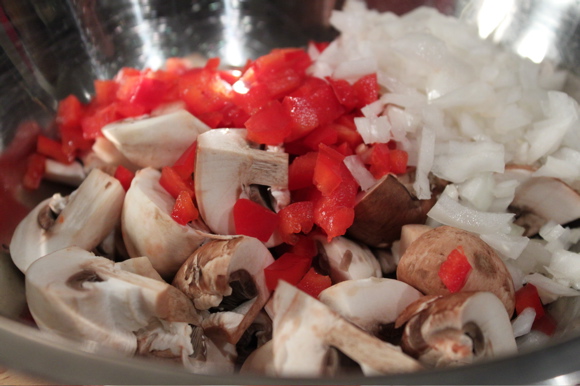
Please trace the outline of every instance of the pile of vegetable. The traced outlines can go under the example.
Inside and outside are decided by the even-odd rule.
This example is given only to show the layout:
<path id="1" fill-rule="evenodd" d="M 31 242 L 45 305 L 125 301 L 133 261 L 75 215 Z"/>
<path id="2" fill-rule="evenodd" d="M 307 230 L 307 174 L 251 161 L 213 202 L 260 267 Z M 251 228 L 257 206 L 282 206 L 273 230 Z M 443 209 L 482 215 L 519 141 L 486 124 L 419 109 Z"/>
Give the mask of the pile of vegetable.
<path id="1" fill-rule="evenodd" d="M 126 355 L 140 355 L 181 361 L 189 371 L 208 373 L 238 370 L 284 376 L 337 374 L 351 370 L 373 375 L 455 365 L 517 352 L 516 337 L 542 341 L 559 328 L 545 306 L 560 298 L 580 295 L 580 256 L 568 249 L 580 240 L 580 232 L 568 225 L 580 217 L 580 136 L 577 102 L 557 89 L 563 84 L 565 74 L 528 62 L 479 39 L 472 28 L 424 7 L 402 16 L 371 11 L 359 2 L 348 2 L 344 10 L 334 12 L 330 21 L 342 33 L 333 43 L 310 43 L 307 49 L 281 47 L 236 69 L 223 68 L 215 57 L 198 67 L 187 59 L 170 58 L 162 69 L 122 68 L 113 80 L 95 80 L 95 95 L 86 105 L 72 94 L 60 102 L 55 121 L 59 137 L 38 136 L 36 152 L 29 157 L 23 186 L 35 190 L 45 178 L 72 184 L 76 190 L 69 196 L 56 195 L 40 203 L 17 227 L 9 249 L 16 265 L 26 274 L 28 305 L 39 328 L 83 342 L 94 341 Z M 343 354 L 359 365 L 344 369 Z"/>

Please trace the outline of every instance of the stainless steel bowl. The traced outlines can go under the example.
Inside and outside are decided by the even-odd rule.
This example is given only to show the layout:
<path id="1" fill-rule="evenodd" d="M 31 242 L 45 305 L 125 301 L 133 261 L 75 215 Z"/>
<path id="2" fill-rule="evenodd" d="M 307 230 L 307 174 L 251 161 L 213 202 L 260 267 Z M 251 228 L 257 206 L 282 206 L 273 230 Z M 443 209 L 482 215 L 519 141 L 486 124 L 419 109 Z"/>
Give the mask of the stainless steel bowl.
<path id="1" fill-rule="evenodd" d="M 91 95 L 93 78 L 111 78 L 122 66 L 157 67 L 167 58 L 198 53 L 208 56 L 219 56 L 228 64 L 235 66 L 279 46 L 304 46 L 309 39 L 330 40 L 336 35 L 327 22 L 330 11 L 341 6 L 341 0 L 313 0 L 292 2 L 284 0 L 43 0 L 7 0 L 0 3 L 0 46 L 0 128 L 0 182 L 2 186 L 0 193 L 0 240 L 3 246 L 0 258 L 0 364 L 60 383 L 105 384 L 228 384 L 337 383 L 336 379 L 299 379 L 285 380 L 257 377 L 192 375 L 179 368 L 143 360 L 103 356 L 42 334 L 27 321 L 23 277 L 12 263 L 5 247 L 17 222 L 43 192 L 30 193 L 17 188 L 20 154 L 26 150 L 26 138 L 14 131 L 23 120 L 36 120 L 48 130 L 57 100 L 71 93 L 85 99 Z M 402 13 L 420 5 L 429 5 L 477 24 L 481 34 L 535 61 L 549 59 L 580 75 L 580 3 L 570 0 L 367 0 L 370 7 Z M 566 333 L 542 347 L 530 349 L 512 357 L 459 368 L 375 378 L 342 378 L 337 382 L 360 384 L 483 384 L 488 383 L 521 384 L 535 383 L 572 384 L 580 381 L 580 337 L 577 331 L 580 324 L 580 302 L 575 299 L 562 300 L 552 307 Z M 567 89 L 575 96 L 580 89 L 575 76 L 570 76 Z"/>

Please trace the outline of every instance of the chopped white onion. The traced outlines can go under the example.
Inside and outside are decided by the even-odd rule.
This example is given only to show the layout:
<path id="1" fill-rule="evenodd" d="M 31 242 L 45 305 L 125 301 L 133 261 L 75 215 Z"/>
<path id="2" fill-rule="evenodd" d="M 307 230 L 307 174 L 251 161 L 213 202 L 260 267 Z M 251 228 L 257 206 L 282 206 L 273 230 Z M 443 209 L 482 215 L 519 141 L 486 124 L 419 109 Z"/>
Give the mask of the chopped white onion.
<path id="1" fill-rule="evenodd" d="M 376 180 L 372 174 L 368 170 L 361 159 L 359 155 L 346 156 L 343 162 L 347 167 L 353 176 L 360 186 L 363 192 L 367 190 L 376 184 Z"/>
<path id="2" fill-rule="evenodd" d="M 508 235 L 504 233 L 495 233 L 491 234 L 483 234 L 479 237 L 488 244 L 502 256 L 512 259 L 517 259 L 525 249 L 529 241 L 529 238 L 521 236 Z"/>
<path id="3" fill-rule="evenodd" d="M 536 312 L 533 307 L 526 308 L 512 320 L 512 327 L 515 338 L 519 337 L 529 333 L 531 329 L 536 316 Z"/>
<path id="4" fill-rule="evenodd" d="M 379 117 L 358 117 L 354 118 L 355 125 L 365 144 L 380 143 L 386 143 L 390 141 L 391 137 L 391 126 L 387 116 L 381 116 Z"/>
<path id="5" fill-rule="evenodd" d="M 537 287 L 543 303 L 546 304 L 551 302 L 562 296 L 580 296 L 580 291 L 578 291 L 563 285 L 539 273 L 533 273 L 524 277 L 524 283 L 530 283 Z"/>

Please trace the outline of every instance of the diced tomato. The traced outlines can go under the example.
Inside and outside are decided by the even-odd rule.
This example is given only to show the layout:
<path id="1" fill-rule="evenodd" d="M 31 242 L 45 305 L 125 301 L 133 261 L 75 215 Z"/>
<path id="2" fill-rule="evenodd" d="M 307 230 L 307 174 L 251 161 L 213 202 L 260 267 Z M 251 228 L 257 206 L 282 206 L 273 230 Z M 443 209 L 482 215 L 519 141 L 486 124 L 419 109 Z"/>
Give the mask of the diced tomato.
<path id="1" fill-rule="evenodd" d="M 252 141 L 262 144 L 273 145 L 281 144 L 286 137 L 290 134 L 290 118 L 279 101 L 273 100 L 259 111 L 253 115 L 246 121 L 245 126 L 247 129 L 247 138 Z"/>
<path id="2" fill-rule="evenodd" d="M 536 313 L 535 322 L 542 318 L 545 314 L 544 308 L 543 306 L 536 287 L 532 284 L 528 283 L 515 292 L 515 308 L 517 313 L 520 314 L 524 309 L 529 308 L 533 308 Z"/>
<path id="3" fill-rule="evenodd" d="M 117 121 L 120 117 L 117 113 L 115 105 L 109 105 L 102 108 L 97 109 L 93 114 L 86 116 L 82 121 L 82 125 L 83 137 L 86 139 L 95 139 L 103 135 L 101 131 L 102 127 L 110 123 Z"/>
<path id="4" fill-rule="evenodd" d="M 172 167 L 177 174 L 183 179 L 191 179 L 195 169 L 195 164 L 197 145 L 197 141 L 194 141 L 183 153 L 178 160 L 174 163 Z"/>
<path id="5" fill-rule="evenodd" d="M 317 160 L 318 152 L 310 152 L 300 156 L 296 157 L 289 166 L 288 171 L 288 188 L 291 190 L 295 190 L 305 188 L 313 185 L 314 170 Z"/>
<path id="6" fill-rule="evenodd" d="M 185 225 L 190 222 L 195 220 L 199 217 L 199 213 L 193 202 L 192 197 L 187 191 L 181 191 L 178 195 L 171 213 L 171 217 L 178 223 L 182 225 Z"/>
<path id="7" fill-rule="evenodd" d="M 362 77 L 356 81 L 353 85 L 353 89 L 357 98 L 358 103 L 356 107 L 361 108 L 369 104 L 378 100 L 379 88 L 376 72 Z"/>
<path id="8" fill-rule="evenodd" d="M 332 145 L 336 144 L 338 140 L 338 134 L 333 125 L 322 125 L 324 126 L 319 126 L 301 140 L 308 147 L 313 150 L 318 150 L 319 144 Z"/>
<path id="9" fill-rule="evenodd" d="M 313 179 L 315 186 L 321 191 L 323 195 L 328 195 L 340 185 L 342 181 L 342 168 L 345 167 L 343 162 L 344 156 L 335 150 L 328 146 L 321 144 L 319 150 L 315 167 Z"/>
<path id="10" fill-rule="evenodd" d="M 161 175 L 159 182 L 162 187 L 174 198 L 177 199 L 178 195 L 183 191 L 186 191 L 191 197 L 195 196 L 193 185 L 193 181 L 191 179 L 191 183 L 188 183 L 181 178 L 180 175 L 171 167 L 167 166 L 162 168 Z"/>
<path id="11" fill-rule="evenodd" d="M 285 253 L 264 269 L 265 280 L 267 288 L 272 292 L 276 289 L 279 280 L 283 280 L 295 286 L 302 278 L 310 268 L 312 259 L 307 257 L 302 256 L 291 253 Z"/>
<path id="12" fill-rule="evenodd" d="M 70 95 L 60 101 L 57 110 L 56 123 L 61 130 L 65 129 L 66 130 L 76 129 L 76 128 L 80 127 L 83 114 L 83 107 L 81 103 L 77 97 L 73 95 Z"/>
<path id="13" fill-rule="evenodd" d="M 118 83 L 113 80 L 95 80 L 94 83 L 95 93 L 94 100 L 97 105 L 102 106 L 110 104 L 115 101 L 118 87 Z"/>
<path id="14" fill-rule="evenodd" d="M 318 298 L 319 294 L 324 290 L 330 287 L 332 284 L 331 280 L 329 276 L 319 274 L 312 266 L 296 286 L 299 289 L 313 297 Z"/>
<path id="15" fill-rule="evenodd" d="M 263 242 L 267 242 L 278 226 L 279 222 L 278 214 L 259 204 L 244 198 L 236 200 L 233 210 L 233 214 L 236 233 L 239 234 L 254 237 Z"/>
<path id="16" fill-rule="evenodd" d="M 446 259 L 441 265 L 438 272 L 438 275 L 448 290 L 452 293 L 460 291 L 464 286 L 467 280 L 472 267 L 466 256 L 462 246 L 458 246 L 448 255 Z"/>
<path id="17" fill-rule="evenodd" d="M 126 168 L 121 165 L 119 165 L 116 169 L 114 175 L 115 178 L 120 181 L 121 184 L 125 191 L 128 191 L 131 185 L 131 183 L 134 177 L 135 177 L 135 173 Z"/>
<path id="18" fill-rule="evenodd" d="M 339 102 L 349 111 L 355 108 L 358 104 L 358 99 L 354 89 L 352 85 L 347 81 L 343 79 L 337 79 L 327 78 Z"/>
<path id="19" fill-rule="evenodd" d="M 545 313 L 541 318 L 535 320 L 531 329 L 539 331 L 551 337 L 555 332 L 557 328 L 557 322 L 549 313 Z"/>
<path id="20" fill-rule="evenodd" d="M 315 257 L 318 253 L 318 249 L 316 243 L 312 238 L 305 235 L 297 234 L 296 237 L 296 242 L 292 246 L 290 252 L 298 255 L 307 257 L 311 258 Z"/>
<path id="21" fill-rule="evenodd" d="M 285 207 L 279 211 L 280 226 L 279 227 L 283 240 L 289 244 L 295 244 L 298 240 L 295 234 L 302 232 L 306 234 L 310 232 L 314 224 L 313 219 L 313 203 L 309 201 L 305 201 L 301 202 L 295 202 Z"/>
<path id="22" fill-rule="evenodd" d="M 59 162 L 65 164 L 70 164 L 74 159 L 74 155 L 70 154 L 68 155 L 64 153 L 62 144 L 55 140 L 49 138 L 43 135 L 39 135 L 37 139 L 37 146 L 36 151 L 40 154 L 46 156 Z"/>
<path id="23" fill-rule="evenodd" d="M 27 159 L 27 166 L 25 174 L 23 178 L 23 187 L 27 189 L 34 190 L 39 187 L 45 172 L 46 157 L 37 153 L 32 153 Z"/>

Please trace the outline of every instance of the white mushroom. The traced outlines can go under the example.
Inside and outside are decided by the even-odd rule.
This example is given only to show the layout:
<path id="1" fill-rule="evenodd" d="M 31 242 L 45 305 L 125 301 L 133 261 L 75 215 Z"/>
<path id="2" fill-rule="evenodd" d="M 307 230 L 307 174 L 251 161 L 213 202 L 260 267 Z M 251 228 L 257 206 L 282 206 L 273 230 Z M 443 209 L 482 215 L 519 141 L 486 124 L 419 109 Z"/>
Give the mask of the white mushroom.
<path id="1" fill-rule="evenodd" d="M 246 131 L 242 129 L 215 129 L 199 135 L 198 139 L 195 172 L 195 194 L 201 216 L 212 231 L 218 234 L 230 235 L 236 234 L 233 216 L 233 206 L 246 188 L 253 184 L 283 188 L 287 187 L 288 175 L 288 154 L 280 152 L 272 152 L 252 148 L 246 138 Z"/>
<path id="2" fill-rule="evenodd" d="M 200 318 L 191 301 L 181 292 L 167 283 L 125 271 L 111 261 L 76 247 L 69 247 L 49 254 L 39 259 L 30 266 L 26 275 L 26 296 L 31 313 L 40 329 L 79 341 L 91 341 L 98 345 L 108 347 L 126 355 L 132 355 L 137 351 L 138 343 L 135 333 L 140 330 L 149 328 L 151 323 L 168 323 L 177 322 L 193 324 L 200 324 Z M 184 326 L 177 326 L 177 330 L 183 332 Z"/>
<path id="3" fill-rule="evenodd" d="M 489 292 L 459 292 L 441 297 L 429 297 L 427 301 L 419 300 L 420 306 L 412 305 L 416 312 L 407 322 L 402 340 L 402 346 L 404 351 L 415 357 L 428 366 L 438 367 L 471 363 L 486 358 L 499 357 L 517 353 L 517 348 L 509 317 L 501 301 L 493 294 Z M 397 321 L 397 325 L 402 324 L 404 321 Z"/>
<path id="4" fill-rule="evenodd" d="M 273 341 L 271 340 L 252 352 L 244 362 L 240 369 L 240 374 L 257 374 L 269 376 L 275 376 L 275 373 L 273 359 Z"/>
<path id="5" fill-rule="evenodd" d="M 370 249 L 365 245 L 356 242 L 342 236 L 333 238 L 329 243 L 325 237 L 314 237 L 319 246 L 319 264 L 325 269 L 327 269 L 331 278 L 334 283 L 354 279 L 362 279 L 372 277 L 381 277 L 382 275 L 380 264 Z"/>
<path id="6" fill-rule="evenodd" d="M 322 303 L 284 281 L 280 281 L 274 295 L 275 312 L 273 338 L 274 368 L 277 376 L 323 376 L 331 346 L 334 347 L 359 364 L 367 374 L 384 374 L 416 371 L 423 368 L 419 363 L 402 352 L 399 347 L 390 344 L 370 335 L 347 321 Z"/>
<path id="7" fill-rule="evenodd" d="M 55 197 L 44 200 L 31 211 L 21 222 L 17 227 L 12 237 L 10 245 L 10 252 L 15 265 L 25 274 L 29 265 L 42 256 L 62 248 L 75 245 L 81 248 L 89 250 L 94 248 L 112 231 L 119 220 L 125 194 L 124 190 L 118 180 L 95 168 L 74 193 L 66 199 Z M 58 210 L 53 206 L 60 204 Z"/>
<path id="8" fill-rule="evenodd" d="M 74 161 L 69 164 L 65 164 L 49 158 L 47 158 L 45 162 L 45 171 L 44 178 L 47 180 L 60 183 L 74 187 L 78 187 L 87 176 L 85 169 L 81 163 L 77 161 Z"/>
<path id="9" fill-rule="evenodd" d="M 200 220 L 190 225 L 180 225 L 170 215 L 176 200 L 159 184 L 161 173 L 153 168 L 146 168 L 137 172 L 126 195 L 122 213 L 122 228 L 125 244 L 130 257 L 148 256 L 155 269 L 166 279 L 170 279 L 189 256 L 203 243 L 209 239 L 219 237 L 211 234 Z"/>
<path id="10" fill-rule="evenodd" d="M 265 285 L 264 268 L 271 264 L 274 260 L 268 249 L 258 240 L 251 237 L 240 236 L 225 240 L 213 240 L 205 244 L 195 251 L 184 263 L 175 276 L 172 284 L 192 299 L 197 309 L 211 311 L 201 322 L 207 336 L 222 335 L 231 343 L 237 343 L 269 299 L 270 292 Z"/>
<path id="11" fill-rule="evenodd" d="M 381 338 L 382 329 L 390 328 L 402 311 L 410 304 L 423 296 L 418 290 L 403 282 L 393 279 L 373 278 L 343 281 L 328 288 L 320 293 L 319 297 L 320 301 L 349 321 L 366 331 Z"/>
<path id="12" fill-rule="evenodd" d="M 210 129 L 207 125 L 185 110 L 178 110 L 166 114 L 153 117 L 142 117 L 108 124 L 101 129 L 103 133 L 128 160 L 141 167 L 148 167 L 159 168 L 173 164 L 181 155 L 196 139 L 198 135 Z"/>
<path id="13" fill-rule="evenodd" d="M 580 194 L 567 184 L 561 180 L 555 178 L 545 177 L 533 177 L 527 179 L 520 184 L 516 190 L 514 199 L 508 208 L 516 214 L 516 218 L 515 223 L 522 226 L 526 229 L 525 236 L 532 236 L 538 233 L 539 229 L 550 220 L 562 225 L 580 218 Z"/>
<path id="14" fill-rule="evenodd" d="M 223 374 L 230 374 L 235 372 L 237 358 L 236 345 L 228 342 L 223 337 L 215 336 L 210 338 L 205 335 L 202 327 L 194 327 L 192 336 L 191 338 L 194 350 L 194 354 L 189 356 L 184 362 L 185 368 L 195 374 L 206 374 L 210 375 Z"/>

